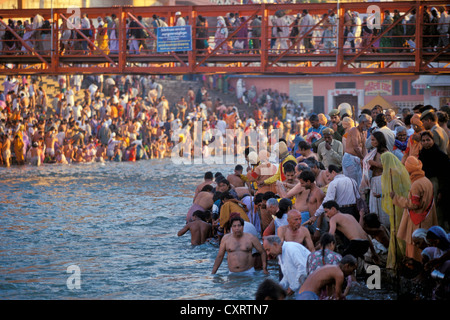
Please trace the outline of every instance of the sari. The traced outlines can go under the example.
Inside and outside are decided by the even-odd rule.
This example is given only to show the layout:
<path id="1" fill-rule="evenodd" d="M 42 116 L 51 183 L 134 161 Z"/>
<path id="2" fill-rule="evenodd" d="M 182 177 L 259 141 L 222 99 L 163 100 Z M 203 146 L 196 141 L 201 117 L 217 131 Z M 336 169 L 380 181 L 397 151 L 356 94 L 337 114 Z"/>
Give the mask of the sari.
<path id="1" fill-rule="evenodd" d="M 390 227 L 390 240 L 386 268 L 393 269 L 397 268 L 399 261 L 401 261 L 405 254 L 405 241 L 397 237 L 397 234 L 403 214 L 403 208 L 395 204 L 389 195 L 392 190 L 396 195 L 407 198 L 411 185 L 410 177 L 406 169 L 399 159 L 392 152 L 386 152 L 381 155 L 381 160 L 383 168 L 383 172 L 381 176 L 382 196 L 381 205 L 382 203 L 382 210 L 389 215 Z"/>
<path id="2" fill-rule="evenodd" d="M 16 134 L 14 141 L 14 150 L 16 157 L 16 159 L 19 164 L 23 164 L 24 162 L 24 146 L 25 146 L 23 138 L 23 133 L 20 129 Z"/>
<path id="3" fill-rule="evenodd" d="M 414 231 L 420 228 L 427 229 L 438 224 L 435 205 L 433 195 L 433 186 L 430 180 L 425 177 L 425 173 L 422 169 L 422 162 L 415 157 L 409 156 L 405 163 L 405 167 L 409 173 L 412 184 L 407 198 L 397 195 L 393 198 L 394 204 L 404 208 L 403 215 L 399 228 L 397 237 L 406 241 L 406 248 L 405 255 L 418 261 L 421 262 L 422 258 L 421 254 L 422 250 L 415 246 L 412 239 L 412 235 Z"/>

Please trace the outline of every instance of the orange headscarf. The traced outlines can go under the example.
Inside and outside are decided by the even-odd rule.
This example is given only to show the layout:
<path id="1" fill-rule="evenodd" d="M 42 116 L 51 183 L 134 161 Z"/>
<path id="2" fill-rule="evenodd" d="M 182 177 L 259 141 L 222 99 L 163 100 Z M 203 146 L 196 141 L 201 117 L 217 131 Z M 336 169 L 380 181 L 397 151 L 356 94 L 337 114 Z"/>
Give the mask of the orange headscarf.
<path id="1" fill-rule="evenodd" d="M 410 175 L 411 182 L 413 182 L 418 179 L 424 176 L 425 176 L 425 172 L 422 169 L 422 162 L 419 160 L 414 156 L 410 156 L 406 159 L 405 166 L 406 169 Z"/>

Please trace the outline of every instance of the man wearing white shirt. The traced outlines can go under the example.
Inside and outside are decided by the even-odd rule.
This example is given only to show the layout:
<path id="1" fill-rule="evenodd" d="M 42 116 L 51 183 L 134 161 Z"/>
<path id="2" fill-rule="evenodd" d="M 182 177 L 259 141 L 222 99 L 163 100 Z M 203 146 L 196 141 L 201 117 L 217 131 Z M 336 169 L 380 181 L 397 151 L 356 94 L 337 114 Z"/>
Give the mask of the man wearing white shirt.
<path id="1" fill-rule="evenodd" d="M 270 236 L 264 237 L 263 246 L 266 251 L 266 254 L 272 258 L 277 258 L 280 266 L 283 277 L 280 282 L 280 284 L 286 291 L 289 296 L 295 294 L 300 288 L 307 276 L 306 266 L 308 257 L 310 253 L 308 249 L 299 243 L 295 242 L 287 241 L 282 242 L 278 236 Z"/>
<path id="2" fill-rule="evenodd" d="M 329 176 L 332 180 L 328 186 L 327 192 L 322 202 L 322 205 L 318 208 L 313 216 L 307 221 L 303 225 L 307 224 L 310 225 L 314 223 L 318 217 L 324 213 L 323 203 L 332 200 L 338 203 L 341 212 L 353 215 L 358 222 L 360 217 L 356 204 L 357 198 L 360 197 L 358 189 L 354 180 L 341 173 L 342 172 L 340 168 L 334 165 L 328 166 Z"/>
<path id="3" fill-rule="evenodd" d="M 88 39 L 90 34 L 90 29 L 91 25 L 86 13 L 83 13 L 81 21 L 81 31 Z M 87 41 L 83 39 L 82 43 L 82 47 L 85 54 L 89 53 L 88 52 L 88 45 Z"/>
<path id="4" fill-rule="evenodd" d="M 181 12 L 176 12 L 175 16 L 176 22 L 176 26 L 185 26 L 186 24 L 185 19 L 181 16 Z"/>
<path id="5" fill-rule="evenodd" d="M 75 99 L 75 94 L 72 86 L 69 86 L 67 91 L 65 93 L 66 98 L 67 102 L 68 105 L 73 106 L 75 104 L 74 97 Z"/>

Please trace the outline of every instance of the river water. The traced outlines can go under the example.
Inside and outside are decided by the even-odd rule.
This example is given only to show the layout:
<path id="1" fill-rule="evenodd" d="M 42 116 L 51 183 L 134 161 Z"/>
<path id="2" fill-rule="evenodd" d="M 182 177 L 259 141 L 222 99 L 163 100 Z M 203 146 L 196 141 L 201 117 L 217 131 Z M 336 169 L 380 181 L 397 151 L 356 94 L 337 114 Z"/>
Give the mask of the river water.
<path id="1" fill-rule="evenodd" d="M 196 185 L 201 182 L 205 171 L 221 172 L 226 175 L 232 172 L 235 165 L 175 165 L 170 159 L 129 162 L 119 162 L 61 165 L 54 164 L 37 167 L 26 166 L 22 167 L 0 168 L 0 299 L 53 300 L 83 299 L 170 300 L 188 299 L 201 300 L 212 299 L 252 300 L 259 284 L 267 277 L 261 271 L 252 277 L 229 277 L 225 258 L 216 275 L 210 275 L 218 249 L 218 244 L 208 243 L 198 246 L 191 246 L 189 233 L 179 238 L 176 233 L 183 227 Z M 348 295 L 348 299 L 376 300 L 393 299 L 393 294 L 383 290 L 370 290 L 362 283 Z M 278 280 L 278 267 L 273 263 L 269 263 L 270 278 Z"/>

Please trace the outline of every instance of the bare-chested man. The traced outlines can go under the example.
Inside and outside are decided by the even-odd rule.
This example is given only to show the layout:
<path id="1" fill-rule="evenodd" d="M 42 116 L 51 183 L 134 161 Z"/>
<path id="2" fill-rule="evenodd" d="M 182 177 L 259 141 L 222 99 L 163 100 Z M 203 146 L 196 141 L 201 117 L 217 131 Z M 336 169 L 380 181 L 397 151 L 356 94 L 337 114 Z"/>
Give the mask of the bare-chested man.
<path id="1" fill-rule="evenodd" d="M 33 142 L 32 146 L 30 149 L 30 160 L 32 165 L 39 166 L 41 165 L 42 151 L 41 147 L 39 146 L 39 142 Z"/>
<path id="2" fill-rule="evenodd" d="M 339 213 L 339 206 L 335 201 L 331 200 L 324 203 L 323 206 L 325 213 L 329 219 L 329 233 L 333 235 L 338 231 L 346 238 L 349 240 L 349 244 L 344 249 L 343 255 L 350 254 L 357 258 L 364 258 L 364 254 L 370 249 L 373 255 L 374 261 L 378 261 L 379 258 L 375 251 L 370 238 L 356 219 L 352 215 Z"/>
<path id="3" fill-rule="evenodd" d="M 227 261 L 230 274 L 247 274 L 251 275 L 254 271 L 255 260 L 252 254 L 252 249 L 255 248 L 261 255 L 262 268 L 264 273 L 268 274 L 266 258 L 266 253 L 257 237 L 249 233 L 244 233 L 243 229 L 244 227 L 244 220 L 239 217 L 233 217 L 231 220 L 231 224 L 232 232 L 225 235 L 222 239 L 218 253 L 213 267 L 212 274 L 215 274 L 220 266 L 227 252 Z"/>
<path id="4" fill-rule="evenodd" d="M 2 150 L 1 150 L 4 163 L 4 164 L 6 167 L 10 167 L 11 163 L 11 141 L 7 134 L 3 133 L 2 136 Z"/>
<path id="5" fill-rule="evenodd" d="M 334 286 L 334 293 L 332 296 L 333 299 L 344 299 L 343 289 L 344 279 L 348 276 L 353 274 L 357 266 L 357 259 L 351 255 L 346 255 L 341 260 L 338 265 L 325 265 L 317 269 L 307 277 L 296 296 L 296 300 L 319 300 L 319 295 L 323 289 L 327 289 L 331 286 Z"/>
<path id="6" fill-rule="evenodd" d="M 211 224 L 205 221 L 206 215 L 204 211 L 197 210 L 192 215 L 192 221 L 188 223 L 179 231 L 177 235 L 180 236 L 184 235 L 189 230 L 191 234 L 191 245 L 199 245 L 205 243 L 208 238 L 212 237 L 212 228 Z"/>
<path id="7" fill-rule="evenodd" d="M 316 185 L 315 180 L 315 174 L 311 171 L 303 171 L 299 176 L 300 183 L 304 189 L 309 190 L 309 193 L 306 202 L 308 209 L 308 215 L 303 214 L 302 220 L 307 221 L 316 211 L 320 206 L 325 196 L 324 192 Z M 322 230 L 323 218 L 323 214 L 317 222 L 316 227 L 308 226 L 308 230 L 313 234 L 313 240 L 315 244 L 320 238 L 320 230 Z"/>
<path id="8" fill-rule="evenodd" d="M 315 251 L 313 242 L 309 230 L 305 227 L 302 226 L 302 217 L 299 211 L 293 209 L 288 212 L 287 217 L 288 225 L 280 226 L 278 229 L 278 235 L 282 241 L 291 241 L 299 243 L 306 247 L 311 252 Z"/>
<path id="9" fill-rule="evenodd" d="M 63 148 L 62 150 L 66 158 L 66 159 L 69 163 L 73 162 L 74 156 L 74 150 L 73 145 L 71 140 L 65 138 Z"/>
<path id="10" fill-rule="evenodd" d="M 295 167 L 296 166 L 291 163 L 287 163 L 284 167 L 284 174 L 286 178 L 286 180 L 282 182 L 286 190 L 287 191 L 291 190 L 298 182 L 297 178 L 296 180 L 296 174 Z"/>
<path id="11" fill-rule="evenodd" d="M 346 148 L 345 153 L 342 159 L 342 168 L 343 172 L 346 176 L 354 179 L 357 182 L 358 188 L 361 181 L 362 175 L 362 161 L 367 153 L 365 145 L 366 141 L 366 133 L 367 129 L 371 124 L 371 117 L 365 114 L 362 114 L 359 119 L 359 123 L 357 127 L 353 127 L 348 131 L 348 135 L 346 139 Z"/>
<path id="12" fill-rule="evenodd" d="M 203 187 L 207 185 L 211 185 L 214 184 L 213 176 L 212 172 L 209 171 L 204 174 L 204 181 L 197 186 L 195 190 L 193 202 L 195 199 L 195 198 L 199 192 L 203 189 Z"/>
<path id="13" fill-rule="evenodd" d="M 213 197 L 214 195 L 213 191 L 213 187 L 211 185 L 207 185 L 203 187 L 203 188 L 197 195 L 195 198 L 193 203 L 187 214 L 186 219 L 186 223 L 190 222 L 192 217 L 193 213 L 198 210 L 202 211 L 206 211 L 211 209 L 214 203 Z"/>
<path id="14" fill-rule="evenodd" d="M 241 177 L 243 172 L 243 168 L 242 165 L 237 164 L 235 168 L 233 174 L 228 175 L 226 179 L 236 188 L 245 186 L 245 182 L 244 181 Z"/>
<path id="15" fill-rule="evenodd" d="M 302 220 L 308 220 L 309 212 L 307 201 L 310 191 L 304 188 L 301 183 L 297 183 L 293 188 L 286 192 L 284 185 L 281 181 L 277 181 L 277 194 L 284 198 L 288 198 L 295 202 L 293 208 L 298 211 L 302 214 Z"/>
<path id="16" fill-rule="evenodd" d="M 45 145 L 46 147 L 45 151 L 45 155 L 50 157 L 53 161 L 55 157 L 55 144 L 58 140 L 56 136 L 56 130 L 52 127 L 49 131 L 45 136 Z"/>

